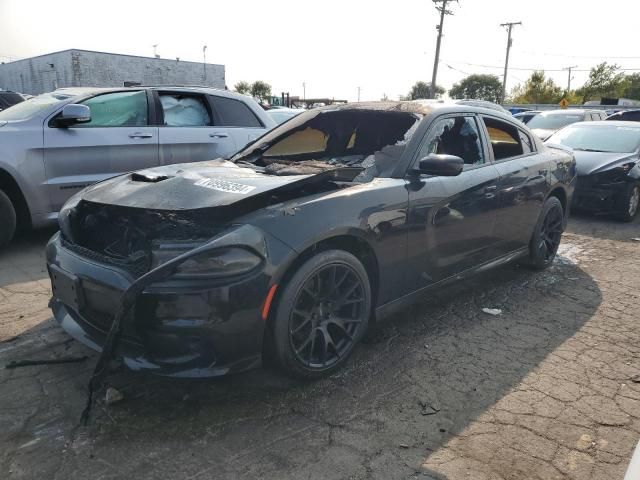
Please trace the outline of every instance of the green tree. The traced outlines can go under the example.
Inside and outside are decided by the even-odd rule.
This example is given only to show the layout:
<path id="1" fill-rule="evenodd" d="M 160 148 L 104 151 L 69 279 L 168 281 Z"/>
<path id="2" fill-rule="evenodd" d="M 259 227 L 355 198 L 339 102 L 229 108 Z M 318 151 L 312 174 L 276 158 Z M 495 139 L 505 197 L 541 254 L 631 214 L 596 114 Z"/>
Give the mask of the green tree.
<path id="1" fill-rule="evenodd" d="M 454 84 L 449 91 L 449 96 L 455 99 L 473 99 L 489 101 L 498 103 L 501 99 L 502 87 L 502 83 L 496 75 L 482 74 L 472 74 L 463 79 L 460 83 Z"/>
<path id="2" fill-rule="evenodd" d="M 412 87 L 407 97 L 408 100 L 425 99 L 430 98 L 431 83 L 429 82 L 417 81 Z M 446 90 L 442 87 L 436 85 L 436 98 L 440 98 L 444 94 Z"/>
<path id="3" fill-rule="evenodd" d="M 621 97 L 640 100 L 640 73 L 633 73 L 625 76 L 625 84 L 623 93 Z"/>
<path id="4" fill-rule="evenodd" d="M 267 83 L 263 81 L 257 80 L 251 85 L 250 92 L 252 96 L 262 101 L 266 101 L 270 100 L 271 94 L 271 86 Z"/>
<path id="5" fill-rule="evenodd" d="M 578 94 L 582 97 L 583 102 L 593 99 L 600 99 L 604 97 L 611 97 L 616 98 L 621 96 L 624 92 L 626 84 L 625 79 L 625 75 L 620 71 L 620 67 L 616 64 L 610 64 L 604 62 L 591 69 L 588 80 L 581 88 L 577 90 Z"/>
<path id="6" fill-rule="evenodd" d="M 544 71 L 534 71 L 524 84 L 516 86 L 512 91 L 509 99 L 511 103 L 522 104 L 545 104 L 558 103 L 562 98 L 564 93 L 561 87 L 557 86 L 552 79 L 545 77 Z"/>
<path id="7" fill-rule="evenodd" d="M 249 94 L 251 90 L 251 86 L 248 82 L 244 81 L 240 81 L 234 86 L 234 90 L 239 93 L 242 94 Z"/>

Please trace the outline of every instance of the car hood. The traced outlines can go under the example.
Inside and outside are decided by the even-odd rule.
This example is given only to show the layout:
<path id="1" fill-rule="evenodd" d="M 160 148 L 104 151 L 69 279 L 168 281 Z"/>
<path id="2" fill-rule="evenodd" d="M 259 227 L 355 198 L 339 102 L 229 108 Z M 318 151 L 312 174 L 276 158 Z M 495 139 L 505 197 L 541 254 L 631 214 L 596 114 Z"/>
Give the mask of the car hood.
<path id="1" fill-rule="evenodd" d="M 533 133 L 537 136 L 543 140 L 545 140 L 551 136 L 551 135 L 557 131 L 557 130 L 552 129 L 548 129 L 536 128 L 537 129 L 532 129 Z"/>
<path id="2" fill-rule="evenodd" d="M 618 165 L 634 160 L 634 154 L 627 153 L 607 152 L 594 152 L 576 151 L 574 150 L 578 175 L 589 175 L 601 172 Z"/>
<path id="3" fill-rule="evenodd" d="M 277 176 L 264 174 L 222 159 L 188 164 L 180 164 L 148 169 L 122 175 L 89 187 L 80 194 L 81 200 L 97 203 L 126 207 L 159 210 L 171 210 L 175 211 L 228 206 L 261 196 L 270 195 L 277 191 L 292 189 L 300 189 L 309 184 L 335 179 L 346 169 L 335 169 L 312 175 Z"/>

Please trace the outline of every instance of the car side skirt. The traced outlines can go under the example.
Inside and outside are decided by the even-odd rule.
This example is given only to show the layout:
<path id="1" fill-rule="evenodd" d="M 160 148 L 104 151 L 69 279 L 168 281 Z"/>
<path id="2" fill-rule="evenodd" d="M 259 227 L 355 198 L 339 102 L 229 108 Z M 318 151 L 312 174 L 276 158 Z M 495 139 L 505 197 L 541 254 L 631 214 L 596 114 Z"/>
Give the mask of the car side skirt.
<path id="1" fill-rule="evenodd" d="M 423 299 L 426 293 L 455 282 L 469 278 L 481 273 L 506 264 L 529 255 L 529 250 L 527 246 L 517 250 L 475 267 L 469 269 L 457 274 L 422 288 L 376 308 L 375 313 L 375 317 L 376 321 L 381 321 L 411 305 Z"/>

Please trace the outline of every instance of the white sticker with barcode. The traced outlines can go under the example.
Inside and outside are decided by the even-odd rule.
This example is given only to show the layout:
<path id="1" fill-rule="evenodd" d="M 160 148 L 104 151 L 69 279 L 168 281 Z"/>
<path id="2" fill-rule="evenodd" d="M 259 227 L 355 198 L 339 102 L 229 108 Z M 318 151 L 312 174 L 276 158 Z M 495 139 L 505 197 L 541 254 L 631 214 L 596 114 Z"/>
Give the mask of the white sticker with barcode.
<path id="1" fill-rule="evenodd" d="M 203 178 L 194 183 L 195 185 L 214 190 L 229 193 L 233 193 L 245 195 L 252 191 L 257 187 L 223 180 L 215 179 L 211 179 Z"/>

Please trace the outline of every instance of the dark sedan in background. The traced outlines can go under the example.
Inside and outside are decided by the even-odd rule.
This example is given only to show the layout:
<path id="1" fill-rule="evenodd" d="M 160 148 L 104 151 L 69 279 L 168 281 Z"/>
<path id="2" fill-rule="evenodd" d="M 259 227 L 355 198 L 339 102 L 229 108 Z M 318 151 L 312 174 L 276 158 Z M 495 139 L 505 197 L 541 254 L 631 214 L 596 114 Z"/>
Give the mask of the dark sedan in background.
<path id="1" fill-rule="evenodd" d="M 70 199 L 60 214 L 60 231 L 48 243 L 46 256 L 53 287 L 52 311 L 65 331 L 92 348 L 113 351 L 130 368 L 164 375 L 187 376 L 215 376 L 257 367 L 268 354 L 287 372 L 302 377 L 319 377 L 340 368 L 364 334 L 371 319 L 379 319 L 447 283 L 516 259 L 541 270 L 552 262 L 560 242 L 575 181 L 575 161 L 569 149 L 545 147 L 521 122 L 495 110 L 465 105 L 418 102 L 374 102 L 308 110 L 262 136 L 232 158 L 154 168 L 123 175 L 90 187 Z"/>
<path id="2" fill-rule="evenodd" d="M 547 143 L 563 144 L 574 149 L 577 165 L 578 181 L 573 201 L 574 208 L 595 211 L 611 212 L 622 221 L 631 221 L 637 215 L 640 203 L 640 123 L 611 120 L 603 122 L 583 122 L 573 124 L 561 130 L 549 138 Z"/>

